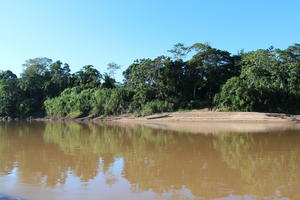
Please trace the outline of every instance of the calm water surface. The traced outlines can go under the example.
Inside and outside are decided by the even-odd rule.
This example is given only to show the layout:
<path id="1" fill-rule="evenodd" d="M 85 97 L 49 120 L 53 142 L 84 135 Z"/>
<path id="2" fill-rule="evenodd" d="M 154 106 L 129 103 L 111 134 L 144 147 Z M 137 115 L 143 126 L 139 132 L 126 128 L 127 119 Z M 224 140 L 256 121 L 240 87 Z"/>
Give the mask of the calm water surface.
<path id="1" fill-rule="evenodd" d="M 28 200 L 72 200 L 83 199 L 94 200 L 98 199 L 147 200 L 158 199 L 169 200 L 199 199 L 234 200 L 241 199 L 245 200 L 260 199 L 272 200 L 277 199 L 300 199 L 300 132 L 295 131 L 252 134 L 248 133 L 194 134 L 146 128 L 141 126 L 129 127 L 96 124 L 60 123 L 36 123 L 6 123 L 0 124 L 0 194 L 4 194 L 21 197 Z"/>

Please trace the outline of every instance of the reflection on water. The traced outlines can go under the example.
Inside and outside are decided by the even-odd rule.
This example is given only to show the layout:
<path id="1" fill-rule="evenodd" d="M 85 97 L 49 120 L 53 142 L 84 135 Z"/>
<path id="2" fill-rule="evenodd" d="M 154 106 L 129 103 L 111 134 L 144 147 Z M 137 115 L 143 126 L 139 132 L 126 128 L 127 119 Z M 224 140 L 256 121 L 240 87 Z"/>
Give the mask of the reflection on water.
<path id="1" fill-rule="evenodd" d="M 0 193 L 24 197 L 26 199 L 131 199 L 235 199 L 300 199 L 300 131 L 251 134 L 230 133 L 210 135 L 192 134 L 163 130 L 152 129 L 140 126 L 126 127 L 88 123 L 83 124 L 73 123 L 39 123 L 6 123 L 0 125 Z"/>

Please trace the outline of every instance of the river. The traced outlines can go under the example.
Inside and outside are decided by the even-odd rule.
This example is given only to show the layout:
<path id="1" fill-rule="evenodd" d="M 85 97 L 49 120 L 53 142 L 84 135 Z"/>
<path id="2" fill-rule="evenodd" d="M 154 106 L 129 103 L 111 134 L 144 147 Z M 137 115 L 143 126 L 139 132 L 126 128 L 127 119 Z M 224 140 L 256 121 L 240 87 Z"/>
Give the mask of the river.
<path id="1" fill-rule="evenodd" d="M 267 200 L 300 199 L 300 131 L 293 130 L 252 133 L 248 132 L 223 132 L 216 134 L 198 134 L 181 131 L 155 129 L 139 125 L 133 126 L 86 123 L 64 122 L 13 122 L 0 124 L 0 194 L 19 197 L 26 200 L 79 200 L 83 199 L 94 200 L 98 199 L 109 200 L 187 200 L 191 199 L 242 200 L 266 199 Z"/>

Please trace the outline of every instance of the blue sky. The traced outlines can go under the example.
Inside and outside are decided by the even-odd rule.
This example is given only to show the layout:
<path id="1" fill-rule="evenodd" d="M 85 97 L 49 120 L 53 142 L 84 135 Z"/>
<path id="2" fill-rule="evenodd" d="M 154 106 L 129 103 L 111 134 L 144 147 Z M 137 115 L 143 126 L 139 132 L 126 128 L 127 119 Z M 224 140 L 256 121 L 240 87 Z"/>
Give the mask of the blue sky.
<path id="1" fill-rule="evenodd" d="M 152 58 L 164 54 L 176 43 L 181 42 L 188 45 L 198 42 L 207 42 L 214 47 L 227 50 L 234 53 L 241 49 L 248 51 L 260 48 L 266 48 L 272 45 L 279 48 L 284 48 L 295 43 L 300 43 L 300 0 L 209 0 L 79 0 L 0 0 L 0 70 L 9 69 L 18 74 L 22 71 L 22 63 L 29 58 L 42 57 L 47 57 L 69 63 L 73 72 L 88 64 L 94 65 L 101 73 L 105 72 L 107 63 L 115 62 L 123 66 L 122 70 L 126 69 L 128 65 L 138 58 Z M 117 75 L 117 79 L 121 80 L 121 72 Z"/>

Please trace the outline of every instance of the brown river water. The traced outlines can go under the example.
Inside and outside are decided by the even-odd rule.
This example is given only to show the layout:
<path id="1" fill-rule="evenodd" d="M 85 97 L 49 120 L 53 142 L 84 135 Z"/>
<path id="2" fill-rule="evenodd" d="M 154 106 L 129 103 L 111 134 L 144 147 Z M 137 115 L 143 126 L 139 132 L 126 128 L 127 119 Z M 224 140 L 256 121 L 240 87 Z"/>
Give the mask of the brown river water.
<path id="1" fill-rule="evenodd" d="M 241 133 L 227 132 L 215 134 L 194 134 L 182 131 L 163 130 L 140 126 L 121 126 L 90 123 L 36 122 L 0 123 L 0 194 L 19 197 L 26 200 L 155 200 L 185 200 L 194 199 L 237 200 L 252 200 L 256 199 L 271 200 L 300 199 L 300 131 L 295 130 L 252 133 Z"/>

